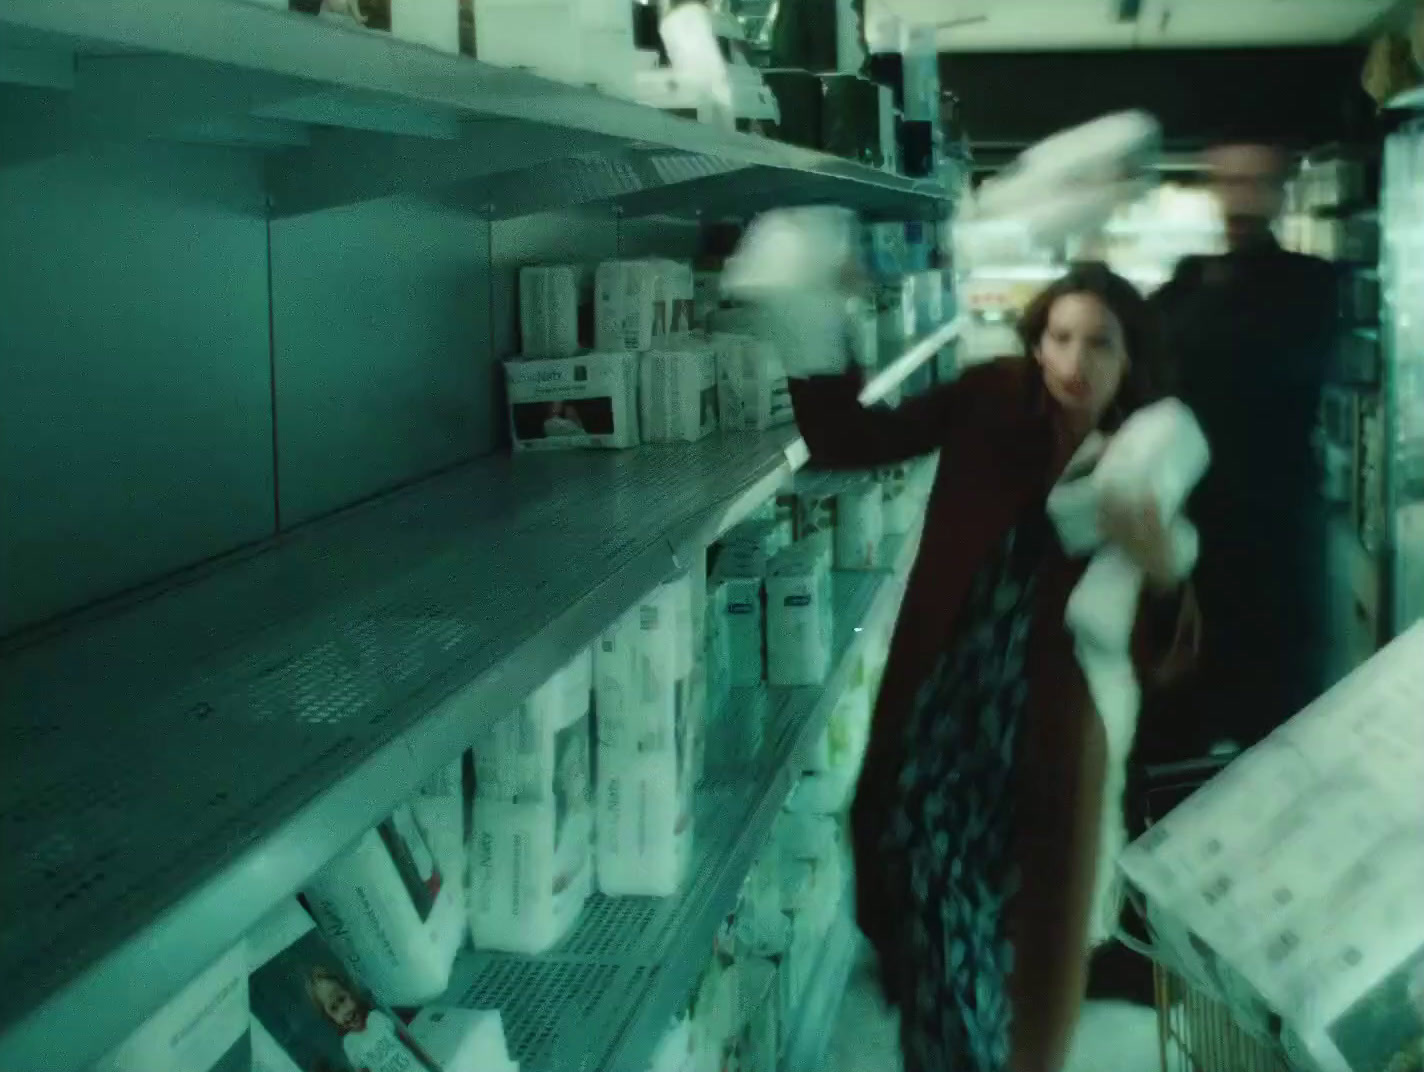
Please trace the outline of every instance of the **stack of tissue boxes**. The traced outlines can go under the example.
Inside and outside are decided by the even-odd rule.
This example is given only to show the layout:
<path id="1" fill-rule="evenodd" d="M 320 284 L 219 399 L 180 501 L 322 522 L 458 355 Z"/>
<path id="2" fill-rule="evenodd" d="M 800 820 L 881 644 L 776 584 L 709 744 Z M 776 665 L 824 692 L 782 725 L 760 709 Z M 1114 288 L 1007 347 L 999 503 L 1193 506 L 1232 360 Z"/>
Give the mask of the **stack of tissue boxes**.
<path id="1" fill-rule="evenodd" d="M 833 621 L 830 560 L 822 550 L 814 546 L 796 544 L 778 554 L 768 568 L 766 583 L 766 616 L 767 676 L 770 685 L 784 687 L 815 685 L 824 682 L 830 666 L 833 641 Z"/>
<path id="2" fill-rule="evenodd" d="M 556 944 L 572 926 L 591 892 L 593 823 L 590 793 L 590 707 L 593 673 L 591 652 L 584 652 L 540 687 L 511 715 L 494 726 L 475 747 L 475 795 L 470 853 L 469 919 L 472 938 L 478 948 L 538 954 Z"/>
<path id="3" fill-rule="evenodd" d="M 609 896 L 671 896 L 681 887 L 691 855 L 693 790 L 701 713 L 696 675 L 693 578 L 686 574 L 654 590 L 604 634 L 597 646 L 595 681 L 598 714 L 597 869 L 599 890 Z"/>

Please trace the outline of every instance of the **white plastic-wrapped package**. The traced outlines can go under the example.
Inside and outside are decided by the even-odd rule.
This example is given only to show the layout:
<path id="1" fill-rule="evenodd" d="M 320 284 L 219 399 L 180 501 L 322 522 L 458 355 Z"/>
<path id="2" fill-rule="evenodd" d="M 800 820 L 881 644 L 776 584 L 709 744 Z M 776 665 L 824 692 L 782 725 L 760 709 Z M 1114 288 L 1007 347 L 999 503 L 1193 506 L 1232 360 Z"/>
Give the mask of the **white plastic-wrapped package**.
<path id="1" fill-rule="evenodd" d="M 876 569 L 880 564 L 880 549 L 884 531 L 882 487 L 874 481 L 864 481 L 852 485 L 839 492 L 836 501 L 836 526 L 833 540 L 836 569 L 861 571 Z"/>
<path id="2" fill-rule="evenodd" d="M 546 800 L 555 792 L 561 761 L 571 749 L 582 751 L 586 759 L 586 744 L 580 745 L 576 738 L 587 738 L 593 674 L 591 650 L 585 650 L 554 674 L 509 715 L 497 721 L 479 738 L 474 749 L 475 791 L 480 798 L 515 801 Z"/>
<path id="3" fill-rule="evenodd" d="M 600 350 L 648 351 L 662 338 L 692 330 L 693 281 L 691 266 L 666 260 L 646 259 L 603 262 L 595 272 L 595 346 Z"/>
<path id="4" fill-rule="evenodd" d="M 767 680 L 774 686 L 787 687 L 820 684 L 829 671 L 833 638 L 833 617 L 829 563 L 815 548 L 795 545 L 777 556 L 770 566 L 766 580 L 767 618 Z"/>
<path id="5" fill-rule="evenodd" d="M 759 856 L 744 885 L 741 900 L 736 912 L 735 935 L 739 950 L 743 949 L 760 956 L 774 956 L 785 952 L 790 940 L 789 921 L 783 909 L 782 897 L 781 854 L 777 846 L 771 845 Z"/>
<path id="6" fill-rule="evenodd" d="M 390 32 L 396 37 L 455 55 L 460 54 L 460 0 L 389 0 Z"/>
<path id="7" fill-rule="evenodd" d="M 695 442 L 714 432 L 718 424 L 718 390 L 716 362 L 711 346 L 688 345 L 676 348 L 659 347 L 642 354 L 640 360 L 640 413 L 642 441 L 646 443 Z"/>
<path id="8" fill-rule="evenodd" d="M 248 971 L 248 954 L 245 944 L 241 943 L 218 959 L 119 1045 L 93 1065 L 90 1072 L 248 1072 L 251 1058 Z"/>
<path id="9" fill-rule="evenodd" d="M 719 333 L 713 336 L 717 365 L 717 382 L 721 427 L 731 430 L 762 430 L 789 422 L 794 418 L 785 368 L 770 343 L 755 336 Z"/>
<path id="10" fill-rule="evenodd" d="M 726 625 L 729 648 L 729 679 L 732 687 L 754 687 L 764 680 L 764 643 L 765 613 L 763 593 L 768 564 L 765 556 L 757 548 L 741 546 L 725 548 L 717 561 L 715 579 L 725 589 Z"/>
<path id="11" fill-rule="evenodd" d="M 610 896 L 672 896 L 682 887 L 691 855 L 693 798 L 688 744 L 684 737 L 669 750 L 645 751 L 599 748 L 598 759 L 598 799 L 597 876 L 600 892 Z"/>
<path id="12" fill-rule="evenodd" d="M 690 595 L 686 583 L 659 586 L 604 632 L 597 646 L 595 678 L 599 746 L 633 751 L 671 748 L 683 715 L 685 684 L 694 663 L 691 647 L 691 623 L 682 623 L 684 612 L 690 614 Z"/>
<path id="13" fill-rule="evenodd" d="M 519 802 L 477 799 L 474 807 L 470 859 L 470 933 L 476 948 L 531 954 L 543 953 L 561 941 L 576 921 L 591 891 L 592 814 L 587 797 L 588 764 L 586 751 L 577 771 L 569 770 L 576 764 L 571 751 L 563 764 L 568 771 L 553 799 Z"/>
<path id="14" fill-rule="evenodd" d="M 855 681 L 840 696 L 824 729 L 816 738 L 802 766 L 807 773 L 822 773 L 847 769 L 854 771 L 859 766 L 867 739 L 871 713 L 871 702 L 868 686 L 862 674 L 854 674 Z"/>
<path id="15" fill-rule="evenodd" d="M 720 540 L 723 548 L 733 548 L 748 545 L 769 560 L 793 542 L 792 527 L 777 515 L 774 504 L 771 504 L 766 516 L 745 520 L 727 531 Z"/>
<path id="16" fill-rule="evenodd" d="M 447 985 L 450 968 L 463 938 L 458 882 L 444 877 L 427 837 L 409 806 L 402 805 L 386 820 L 326 865 L 308 884 L 304 891 L 318 926 L 355 975 L 363 980 L 382 1003 L 394 1006 L 418 1005 L 438 997 Z"/>
<path id="17" fill-rule="evenodd" d="M 799 491 L 796 498 L 795 537 L 797 543 L 814 547 L 828 554 L 832 553 L 835 539 L 837 497 L 835 492 L 826 488 L 823 481 L 817 481 L 814 487 Z"/>
<path id="18" fill-rule="evenodd" d="M 592 316 L 592 277 L 587 268 L 576 264 L 522 267 L 519 278 L 519 291 L 522 355 L 527 358 L 566 358 L 575 356 L 591 339 L 584 325 Z"/>
<path id="19" fill-rule="evenodd" d="M 253 1037 L 253 1072 L 291 1072 L 295 1069 L 358 1069 L 385 1072 L 426 1072 L 430 1068 L 398 1017 L 377 1002 L 336 951 L 315 931 L 304 933 L 280 948 L 268 948 L 266 959 L 253 962 L 250 981 Z"/>
<path id="20" fill-rule="evenodd" d="M 442 1072 L 518 1072 L 518 1065 L 509 1055 L 501 1013 L 497 1010 L 480 1010 L 446 1007 L 428 1007 L 420 1011 L 409 1025 L 409 1033 Z"/>
<path id="21" fill-rule="evenodd" d="M 906 536 L 913 528 L 920 511 L 919 505 L 910 485 L 910 467 L 903 463 L 882 468 L 877 471 L 882 493 L 882 522 L 884 535 Z"/>
<path id="22" fill-rule="evenodd" d="M 424 833 L 448 889 L 459 905 L 459 913 L 463 919 L 466 891 L 467 869 L 467 818 L 469 810 L 469 799 L 464 782 L 463 759 L 456 759 L 421 786 L 419 794 L 409 803 L 417 822 Z"/>
<path id="23" fill-rule="evenodd" d="M 650 1060 L 647 1072 L 700 1072 L 696 1062 L 690 1019 L 684 1015 L 672 1023 L 657 1045 Z"/>
<path id="24" fill-rule="evenodd" d="M 606 352 L 561 359 L 524 359 L 505 362 L 511 438 L 516 451 L 588 448 L 627 448 L 639 444 L 638 411 L 638 356 L 628 353 Z"/>

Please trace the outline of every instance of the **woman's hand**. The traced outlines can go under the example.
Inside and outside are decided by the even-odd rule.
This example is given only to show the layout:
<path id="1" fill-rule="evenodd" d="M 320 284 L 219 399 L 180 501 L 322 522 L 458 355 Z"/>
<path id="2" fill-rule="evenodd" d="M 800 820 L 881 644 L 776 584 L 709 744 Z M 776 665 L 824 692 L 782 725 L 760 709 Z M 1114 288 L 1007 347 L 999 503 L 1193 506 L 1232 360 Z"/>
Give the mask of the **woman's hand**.
<path id="1" fill-rule="evenodd" d="M 1107 541 L 1121 548 L 1144 573 L 1150 586 L 1160 591 L 1170 591 L 1177 586 L 1172 542 L 1155 503 L 1149 501 L 1135 502 L 1108 496 L 1103 499 L 1099 513 L 1100 530 Z"/>

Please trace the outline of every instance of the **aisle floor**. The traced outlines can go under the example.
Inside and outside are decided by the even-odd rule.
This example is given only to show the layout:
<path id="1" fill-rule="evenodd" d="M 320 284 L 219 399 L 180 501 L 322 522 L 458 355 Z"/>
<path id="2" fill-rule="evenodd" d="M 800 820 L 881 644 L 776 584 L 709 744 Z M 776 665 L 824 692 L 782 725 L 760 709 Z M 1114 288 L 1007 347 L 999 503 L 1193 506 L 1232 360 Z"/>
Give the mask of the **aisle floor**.
<path id="1" fill-rule="evenodd" d="M 1156 1015 L 1153 1009 L 1113 1002 L 1090 1002 L 1085 1008 L 1076 1041 L 1064 1072 L 1162 1072 Z M 861 969 L 851 980 L 824 1065 L 825 1072 L 897 1072 L 899 1066 L 893 1018 L 887 1013 L 867 969 Z M 1165 1072 L 1185 1072 L 1174 1068 Z"/>

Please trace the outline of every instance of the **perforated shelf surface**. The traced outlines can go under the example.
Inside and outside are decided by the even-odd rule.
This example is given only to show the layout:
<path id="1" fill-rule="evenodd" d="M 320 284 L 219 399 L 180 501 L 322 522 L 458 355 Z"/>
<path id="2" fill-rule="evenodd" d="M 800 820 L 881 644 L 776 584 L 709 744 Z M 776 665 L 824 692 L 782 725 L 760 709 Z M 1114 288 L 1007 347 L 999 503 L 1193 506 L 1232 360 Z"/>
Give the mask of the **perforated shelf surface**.
<path id="1" fill-rule="evenodd" d="M 10 1072 L 60 1072 L 86 1066 L 237 940 L 267 910 L 471 742 L 483 721 L 503 714 L 673 569 L 679 543 L 789 469 L 784 449 L 797 438 L 789 429 L 632 451 L 488 458 L 307 528 L 188 579 L 0 651 L 0 724 L 8 752 L 0 799 L 5 866 L 0 869 L 0 975 L 18 982 L 0 993 L 0 1067 Z"/>
<path id="2" fill-rule="evenodd" d="M 824 724 L 852 675 L 870 625 L 894 608 L 897 581 L 891 572 L 835 573 L 836 645 L 832 671 L 823 686 L 789 689 L 734 689 L 727 714 L 728 718 L 767 717 L 760 753 L 739 767 L 710 770 L 697 798 L 694 857 L 683 892 L 671 899 L 593 897 L 572 933 L 554 951 L 535 957 L 465 952 L 457 963 L 447 1003 L 501 1010 L 513 1055 L 527 1072 L 589 1072 L 646 1068 L 663 1031 L 686 1005 L 695 982 L 710 957 L 716 929 L 736 905 L 746 875 L 770 839 L 772 826 L 796 779 L 796 758 Z M 914 550 L 908 540 L 887 539 L 887 560 L 900 569 Z"/>

